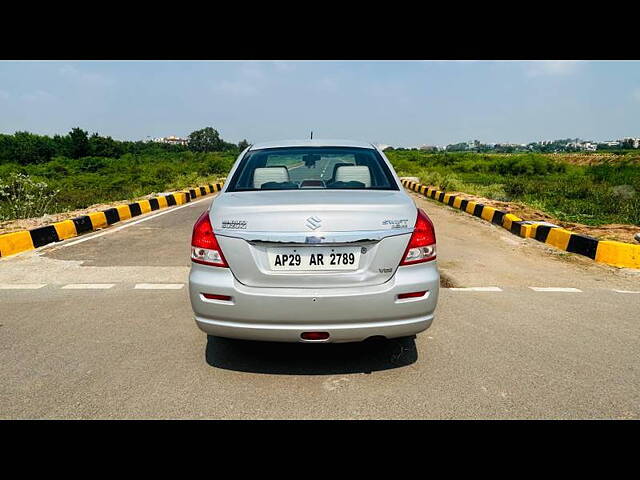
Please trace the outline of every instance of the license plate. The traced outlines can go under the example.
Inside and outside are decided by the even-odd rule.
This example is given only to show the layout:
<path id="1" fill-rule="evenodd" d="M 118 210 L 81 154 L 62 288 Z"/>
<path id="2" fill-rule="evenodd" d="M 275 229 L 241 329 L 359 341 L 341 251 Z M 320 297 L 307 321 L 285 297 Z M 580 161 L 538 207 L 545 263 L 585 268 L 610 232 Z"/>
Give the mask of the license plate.
<path id="1" fill-rule="evenodd" d="M 342 271 L 357 270 L 360 258 L 360 247 L 280 247 L 267 249 L 267 252 L 270 269 L 278 271 L 333 271 L 338 270 Z"/>

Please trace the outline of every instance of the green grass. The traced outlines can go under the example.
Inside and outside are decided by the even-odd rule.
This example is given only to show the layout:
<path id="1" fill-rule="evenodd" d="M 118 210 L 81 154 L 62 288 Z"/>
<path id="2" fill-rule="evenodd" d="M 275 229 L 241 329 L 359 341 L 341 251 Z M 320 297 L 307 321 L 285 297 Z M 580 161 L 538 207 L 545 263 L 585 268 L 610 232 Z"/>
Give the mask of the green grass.
<path id="1" fill-rule="evenodd" d="M 640 225 L 640 160 L 638 154 L 625 154 L 596 165 L 577 165 L 557 160 L 563 156 L 544 154 L 510 154 L 432 153 L 413 151 L 393 151 L 386 152 L 400 176 L 418 176 L 422 182 L 447 191 L 460 191 L 500 201 L 517 201 L 543 211 L 560 220 L 593 225 L 616 223 Z M 27 165 L 8 163 L 0 165 L 0 185 L 6 184 L 15 173 L 27 174 L 31 179 L 47 184 L 41 189 L 44 196 L 58 189 L 44 214 L 83 208 L 93 204 L 132 199 L 154 192 L 163 192 L 211 182 L 227 173 L 236 157 L 232 152 L 196 153 L 187 151 L 146 154 L 127 154 L 118 158 L 90 157 L 75 159 L 56 157 L 47 162 Z M 15 218 L 15 210 L 6 198 L 0 198 L 0 221 Z"/>
<path id="2" fill-rule="evenodd" d="M 181 152 L 177 153 L 141 154 L 127 154 L 117 158 L 95 157 L 87 157 L 76 159 L 57 157 L 48 162 L 26 165 L 8 163 L 0 165 L 0 185 L 9 183 L 16 173 L 26 174 L 32 179 L 47 185 L 39 190 L 42 195 L 47 195 L 57 190 L 47 211 L 35 214 L 54 213 L 83 208 L 93 204 L 133 199 L 155 192 L 171 191 L 191 186 L 211 183 L 216 179 L 226 175 L 235 159 L 235 154 L 223 152 L 205 153 Z M 15 218 L 15 211 L 8 202 L 13 200 L 0 197 L 0 220 L 9 220 Z"/>
<path id="3" fill-rule="evenodd" d="M 549 154 L 488 154 L 466 153 L 431 153 L 412 151 L 391 151 L 386 153 L 400 176 L 418 176 L 423 183 L 435 186 L 446 191 L 460 191 L 500 201 L 517 201 L 543 211 L 560 220 L 596 226 L 611 223 L 640 225 L 640 159 L 638 154 L 625 155 L 615 160 L 608 160 L 596 165 L 576 165 L 560 160 L 562 157 Z"/>

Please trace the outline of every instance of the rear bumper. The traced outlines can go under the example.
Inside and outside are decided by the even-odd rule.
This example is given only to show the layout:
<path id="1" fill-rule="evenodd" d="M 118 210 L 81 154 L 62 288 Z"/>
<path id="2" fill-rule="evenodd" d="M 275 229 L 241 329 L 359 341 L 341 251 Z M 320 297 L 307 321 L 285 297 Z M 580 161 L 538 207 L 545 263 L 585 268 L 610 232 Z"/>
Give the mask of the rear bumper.
<path id="1" fill-rule="evenodd" d="M 428 328 L 433 321 L 439 290 L 439 275 L 435 261 L 417 265 L 399 267 L 393 277 L 383 285 L 342 288 L 269 288 L 249 287 L 238 282 L 229 269 L 192 264 L 189 280 L 189 294 L 197 325 L 204 332 L 217 336 L 253 340 L 298 342 L 303 341 L 300 336 L 305 331 L 321 331 L 330 333 L 329 342 L 343 342 L 360 341 L 372 336 L 381 336 L 392 338 L 416 334 Z M 397 294 L 427 290 L 423 297 L 398 300 Z M 208 293 L 232 296 L 231 301 L 210 300 L 203 298 L 202 293 Z"/>
<path id="2" fill-rule="evenodd" d="M 373 336 L 383 336 L 387 338 L 393 338 L 414 335 L 428 329 L 433 319 L 433 314 L 421 319 L 412 319 L 404 321 L 397 321 L 340 325 L 341 324 L 320 324 L 298 325 L 272 324 L 253 324 L 245 322 L 232 322 L 195 317 L 196 323 L 200 329 L 210 335 L 231 338 L 265 341 L 325 343 L 325 341 L 309 341 L 301 339 L 301 333 L 308 331 L 318 331 L 329 332 L 330 338 L 326 341 L 335 343 L 362 341 Z"/>

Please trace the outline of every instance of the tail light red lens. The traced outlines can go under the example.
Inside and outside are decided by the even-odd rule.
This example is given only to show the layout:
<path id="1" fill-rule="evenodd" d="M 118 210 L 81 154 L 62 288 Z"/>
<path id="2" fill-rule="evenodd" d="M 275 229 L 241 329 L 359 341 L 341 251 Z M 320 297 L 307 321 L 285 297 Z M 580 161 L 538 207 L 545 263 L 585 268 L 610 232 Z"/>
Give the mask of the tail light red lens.
<path id="1" fill-rule="evenodd" d="M 207 265 L 222 267 L 229 267 L 224 257 L 221 249 L 214 234 L 212 226 L 209 219 L 209 211 L 205 211 L 198 219 L 195 224 L 193 230 L 191 243 L 192 247 L 191 260 L 196 263 Z"/>
<path id="2" fill-rule="evenodd" d="M 408 244 L 402 260 L 399 266 L 410 265 L 430 261 L 436 259 L 436 240 L 435 231 L 432 222 L 423 210 L 418 209 L 415 227 Z"/>

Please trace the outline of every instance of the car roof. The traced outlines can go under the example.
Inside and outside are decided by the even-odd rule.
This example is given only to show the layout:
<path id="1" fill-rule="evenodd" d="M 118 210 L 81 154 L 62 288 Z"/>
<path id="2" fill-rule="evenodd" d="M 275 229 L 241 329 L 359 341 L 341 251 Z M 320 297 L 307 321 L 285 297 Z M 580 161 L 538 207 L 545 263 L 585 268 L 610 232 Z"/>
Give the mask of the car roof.
<path id="1" fill-rule="evenodd" d="M 250 150 L 254 150 L 270 148 L 295 147 L 352 147 L 374 149 L 373 145 L 369 142 L 349 140 L 331 139 L 301 139 L 297 140 L 284 140 L 259 143 L 251 146 Z"/>

